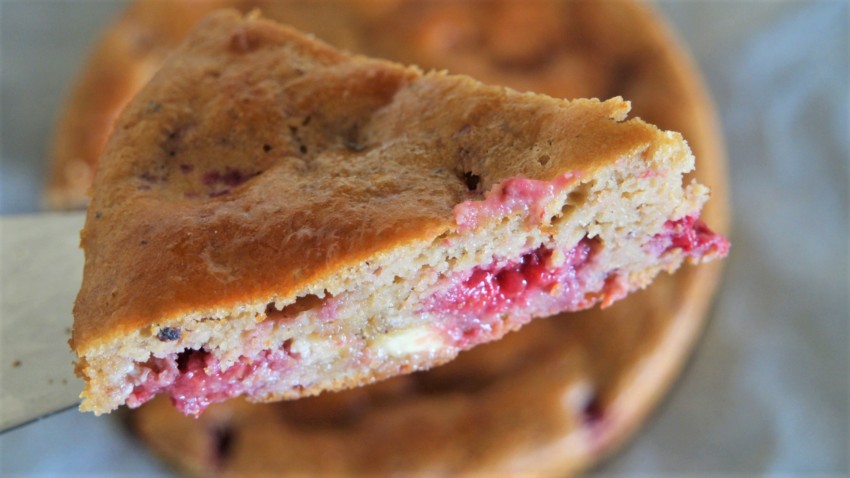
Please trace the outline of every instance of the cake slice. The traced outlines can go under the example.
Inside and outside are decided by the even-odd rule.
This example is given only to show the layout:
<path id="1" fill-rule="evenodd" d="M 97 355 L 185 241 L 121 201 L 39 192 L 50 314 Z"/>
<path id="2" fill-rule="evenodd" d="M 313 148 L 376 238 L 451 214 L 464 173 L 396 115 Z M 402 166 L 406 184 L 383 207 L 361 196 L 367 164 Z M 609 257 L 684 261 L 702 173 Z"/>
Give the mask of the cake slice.
<path id="1" fill-rule="evenodd" d="M 481 84 L 470 78 L 348 55 L 294 30 L 254 17 L 224 10 L 205 19 L 122 113 L 99 164 L 81 243 L 86 255 L 83 283 L 76 302 L 72 345 L 78 356 L 77 370 L 86 381 L 81 409 L 103 414 L 123 404 L 135 407 L 164 392 L 181 412 L 196 416 L 209 404 L 245 394 L 251 401 L 275 401 L 346 388 L 444 363 L 465 349 L 497 338 L 537 317 L 609 304 L 648 284 L 659 271 L 724 256 L 729 244 L 697 219 L 709 191 L 695 182 L 683 186 L 683 175 L 694 168 L 694 159 L 681 136 L 626 117 L 629 105 L 620 99 L 567 101 Z"/>

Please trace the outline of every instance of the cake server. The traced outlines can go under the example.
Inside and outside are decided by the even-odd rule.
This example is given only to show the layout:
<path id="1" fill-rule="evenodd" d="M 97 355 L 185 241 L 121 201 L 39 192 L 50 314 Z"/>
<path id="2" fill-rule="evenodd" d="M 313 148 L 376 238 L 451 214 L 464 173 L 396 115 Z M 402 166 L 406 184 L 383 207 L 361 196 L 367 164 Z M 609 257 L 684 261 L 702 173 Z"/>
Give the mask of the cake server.
<path id="1" fill-rule="evenodd" d="M 72 311 L 74 300 L 81 283 L 83 264 L 83 253 L 79 246 L 79 232 L 85 220 L 84 213 L 50 213 L 46 214 L 15 216 L 0 216 L 0 432 L 10 429 L 78 404 L 83 381 L 75 376 L 73 362 L 75 358 L 68 345 L 73 320 Z"/>

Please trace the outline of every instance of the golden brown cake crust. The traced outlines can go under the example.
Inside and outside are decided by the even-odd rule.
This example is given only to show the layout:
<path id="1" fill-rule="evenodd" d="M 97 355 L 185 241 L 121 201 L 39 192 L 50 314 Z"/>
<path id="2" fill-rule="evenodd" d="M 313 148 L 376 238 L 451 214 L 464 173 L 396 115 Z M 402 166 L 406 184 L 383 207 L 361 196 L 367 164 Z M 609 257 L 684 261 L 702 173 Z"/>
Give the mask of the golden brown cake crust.
<path id="1" fill-rule="evenodd" d="M 455 227 L 453 206 L 471 198 L 463 177 L 470 172 L 480 177 L 481 191 L 514 176 L 548 181 L 566 173 L 589 176 L 624 156 L 673 143 L 676 139 L 639 120 L 622 121 L 629 106 L 620 100 L 568 102 L 481 85 L 468 78 L 401 67 L 388 62 L 348 56 L 265 20 L 242 19 L 234 12 L 214 14 L 176 54 L 123 112 L 101 160 L 81 242 L 87 254 L 84 281 L 75 306 L 74 347 L 80 355 L 135 330 L 186 315 L 210 316 L 241 304 L 295 299 L 307 286 L 400 245 L 432 240 Z"/>
<path id="2" fill-rule="evenodd" d="M 499 459 L 528 464 L 522 471 L 577 471 L 609 451 L 638 425 L 678 371 L 702 325 L 722 265 L 716 263 L 682 270 L 672 277 L 659 277 L 647 291 L 634 295 L 603 313 L 594 311 L 534 323 L 502 340 L 465 353 L 448 366 L 415 376 L 397 378 L 375 386 L 293 402 L 261 406 L 236 403 L 213 406 L 200 421 L 181 416 L 163 397 L 131 415 L 134 426 L 154 450 L 186 471 L 199 475 L 244 476 L 259 467 L 297 474 L 336 462 L 339 470 L 376 473 L 380 470 L 494 470 Z M 476 29 L 491 29 L 505 36 L 517 30 L 498 26 L 499 8 L 480 9 L 474 6 L 423 7 L 424 13 L 388 7 L 342 20 L 339 15 L 318 14 L 300 24 L 290 16 L 289 22 L 310 32 L 347 21 L 346 27 L 322 32 L 322 37 L 362 53 L 378 54 L 378 44 L 356 26 L 401 13 L 408 19 L 382 23 L 407 34 L 396 37 L 395 54 L 384 55 L 395 60 L 478 75 L 484 81 L 556 95 L 609 97 L 620 94 L 633 101 L 635 114 L 663 128 L 681 131 L 698 157 L 696 177 L 714 190 L 703 216 L 723 233 L 728 225 L 723 148 L 707 98 L 690 61 L 650 9 L 631 2 L 564 2 L 555 16 L 548 1 L 532 11 L 570 26 L 556 41 L 550 66 L 535 64 L 515 70 L 490 63 L 486 56 L 470 50 L 461 60 L 452 49 L 432 50 L 444 44 L 433 31 L 455 33 L 445 25 L 465 25 L 461 20 L 474 13 Z M 615 403 L 622 411 L 592 451 L 567 438 L 576 435 L 579 423 L 559 418 L 565 411 L 556 405 L 562 391 L 584 380 L 590 383 L 604 409 Z M 638 382 L 634 377 L 647 360 L 654 361 L 654 374 Z M 264 14 L 277 18 L 292 13 L 289 9 L 264 8 Z M 532 415 L 500 414 L 508 403 L 516 406 L 510 410 L 537 411 Z M 412 460 L 397 447 L 416 451 Z M 528 450 L 548 449 L 546 456 Z M 465 425 L 480 422 L 480 429 Z"/>

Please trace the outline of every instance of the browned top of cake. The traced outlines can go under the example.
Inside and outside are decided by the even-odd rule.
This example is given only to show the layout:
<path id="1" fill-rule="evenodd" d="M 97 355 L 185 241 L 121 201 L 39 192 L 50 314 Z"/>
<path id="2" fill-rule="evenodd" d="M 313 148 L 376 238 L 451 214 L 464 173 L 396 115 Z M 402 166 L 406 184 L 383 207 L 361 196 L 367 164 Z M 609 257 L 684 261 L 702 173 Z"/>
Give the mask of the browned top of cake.
<path id="1" fill-rule="evenodd" d="M 410 241 L 431 240 L 453 226 L 453 205 L 477 196 L 502 179 L 517 176 L 548 180 L 565 172 L 588 173 L 631 152 L 673 140 L 639 120 L 622 121 L 629 105 L 617 99 L 604 102 L 583 99 L 571 102 L 484 85 L 469 78 L 407 68 L 384 61 L 347 55 L 290 29 L 259 19 L 244 19 L 234 12 L 220 12 L 206 19 L 124 111 L 102 157 L 82 239 L 86 254 L 84 282 L 75 306 L 74 346 L 80 352 L 157 320 L 192 313 L 204 313 L 273 297 L 288 298 L 301 288 L 346 266 Z M 471 192 L 465 178 L 469 173 L 481 177 L 476 189 Z"/>
<path id="2" fill-rule="evenodd" d="M 693 123 L 699 119 L 688 114 L 694 106 L 694 95 L 703 95 L 696 87 L 688 57 L 682 54 L 647 6 L 625 1 L 613 2 L 574 0 L 487 1 L 486 8 L 479 2 L 401 2 L 394 0 L 324 0 L 316 3 L 297 0 L 135 0 L 114 24 L 106 30 L 88 60 L 58 121 L 52 149 L 46 201 L 53 208 L 83 207 L 96 164 L 116 117 L 132 95 L 143 86 L 197 21 L 215 8 L 230 7 L 246 12 L 257 8 L 267 17 L 313 34 L 337 47 L 372 56 L 469 75 L 484 82 L 566 98 L 608 98 L 620 95 L 632 102 L 634 114 L 663 129 L 681 131 L 699 157 L 719 152 L 701 152 L 700 148 L 713 148 L 704 136 L 707 125 Z"/>

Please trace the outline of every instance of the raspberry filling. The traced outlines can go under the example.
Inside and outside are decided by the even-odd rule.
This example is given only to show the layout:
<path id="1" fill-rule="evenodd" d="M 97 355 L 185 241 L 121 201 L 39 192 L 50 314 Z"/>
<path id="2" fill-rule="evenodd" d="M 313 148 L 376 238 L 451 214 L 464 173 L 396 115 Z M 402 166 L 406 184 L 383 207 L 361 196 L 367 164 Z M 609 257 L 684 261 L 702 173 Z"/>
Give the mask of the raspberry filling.
<path id="1" fill-rule="evenodd" d="M 500 334 L 499 327 L 512 328 L 529 321 L 532 317 L 585 309 L 602 300 L 603 307 L 627 294 L 629 284 L 617 271 L 603 270 L 595 259 L 602 246 L 598 241 L 584 238 L 572 249 L 562 252 L 543 247 L 528 251 L 514 261 L 493 263 L 447 277 L 441 290 L 424 301 L 423 311 L 439 316 L 437 326 L 456 347 L 466 349 Z M 205 349 L 189 349 L 161 358 L 152 358 L 138 367 L 132 380 L 134 387 L 125 403 L 132 408 L 138 407 L 160 393 L 168 393 L 175 407 L 184 414 L 198 416 L 209 405 L 243 395 L 259 397 L 270 392 L 276 383 L 297 366 L 299 355 L 291 350 L 292 343 L 289 339 L 278 348 L 260 350 L 250 356 L 243 356 L 223 370 L 219 360 Z M 699 258 L 708 254 L 727 255 L 730 243 L 723 237 L 713 232 L 694 215 L 679 220 L 666 222 L 661 233 L 654 236 L 646 245 L 647 251 L 657 257 L 677 248 L 690 258 Z M 538 188 L 540 181 L 518 180 L 515 184 L 508 181 L 493 190 L 480 208 L 455 209 L 457 215 L 475 223 L 482 213 L 508 208 L 525 207 L 534 212 L 536 203 L 555 193 L 555 188 Z M 274 320 L 268 320 L 258 326 L 248 341 L 264 340 L 271 332 Z M 337 311 L 334 305 L 322 300 L 321 318 L 326 319 Z M 160 340 L 179 340 L 180 334 L 162 330 Z"/>
<path id="2" fill-rule="evenodd" d="M 431 297 L 426 303 L 426 310 L 449 318 L 443 325 L 443 329 L 458 346 L 464 348 L 484 341 L 492 330 L 495 321 L 505 314 L 516 315 L 520 323 L 527 321 L 533 316 L 567 310 L 579 310 L 591 306 L 598 298 L 587 295 L 599 288 L 592 285 L 593 279 L 589 273 L 598 247 L 596 242 L 585 238 L 565 254 L 562 262 L 558 265 L 553 264 L 553 251 L 545 247 L 540 247 L 524 254 L 517 260 L 502 266 L 493 265 L 475 268 L 471 271 L 449 279 L 452 285 Z"/>
<path id="3" fill-rule="evenodd" d="M 152 358 L 145 364 L 138 383 L 126 401 L 129 407 L 136 408 L 160 393 L 167 393 L 175 407 L 184 414 L 198 416 L 211 404 L 224 401 L 242 395 L 256 396 L 262 394 L 267 386 L 272 384 L 295 365 L 298 357 L 290 351 L 291 341 L 286 341 L 280 349 L 267 349 L 250 358 L 242 356 L 232 365 L 222 370 L 218 359 L 207 351 L 190 349 L 164 358 Z"/>
<path id="4" fill-rule="evenodd" d="M 455 206 L 454 210 L 455 220 L 461 230 L 467 230 L 474 229 L 482 221 L 502 216 L 520 209 L 526 209 L 529 220 L 539 223 L 544 219 L 545 207 L 556 196 L 568 186 L 578 179 L 579 173 L 566 173 L 550 181 L 545 181 L 523 178 L 510 178 L 495 185 L 491 190 L 487 192 L 483 200 L 472 200 L 463 202 Z"/>
<path id="5" fill-rule="evenodd" d="M 722 256 L 727 256 L 730 246 L 729 240 L 710 230 L 705 223 L 695 215 L 690 215 L 676 221 L 667 221 L 664 225 L 664 230 L 652 238 L 648 244 L 649 250 L 659 257 L 670 250 L 681 249 L 686 256 L 696 259 L 711 254 Z"/>
<path id="6" fill-rule="evenodd" d="M 584 238 L 572 249 L 564 253 L 564 260 L 558 265 L 553 265 L 551 249 L 541 247 L 523 254 L 518 260 L 502 265 L 491 264 L 447 279 L 450 283 L 445 289 L 427 300 L 425 310 L 444 317 L 441 328 L 457 347 L 466 348 L 485 341 L 494 334 L 503 320 L 511 326 L 523 324 L 533 317 L 589 308 L 599 300 L 604 308 L 627 295 L 629 289 L 628 280 L 616 271 L 602 270 L 593 259 L 601 246 L 597 242 Z M 681 250 L 687 257 L 698 259 L 707 255 L 727 255 L 730 243 L 722 236 L 713 232 L 695 216 L 688 216 L 676 221 L 666 221 L 662 232 L 653 237 L 646 246 L 653 255 L 660 256 L 674 249 Z"/>

